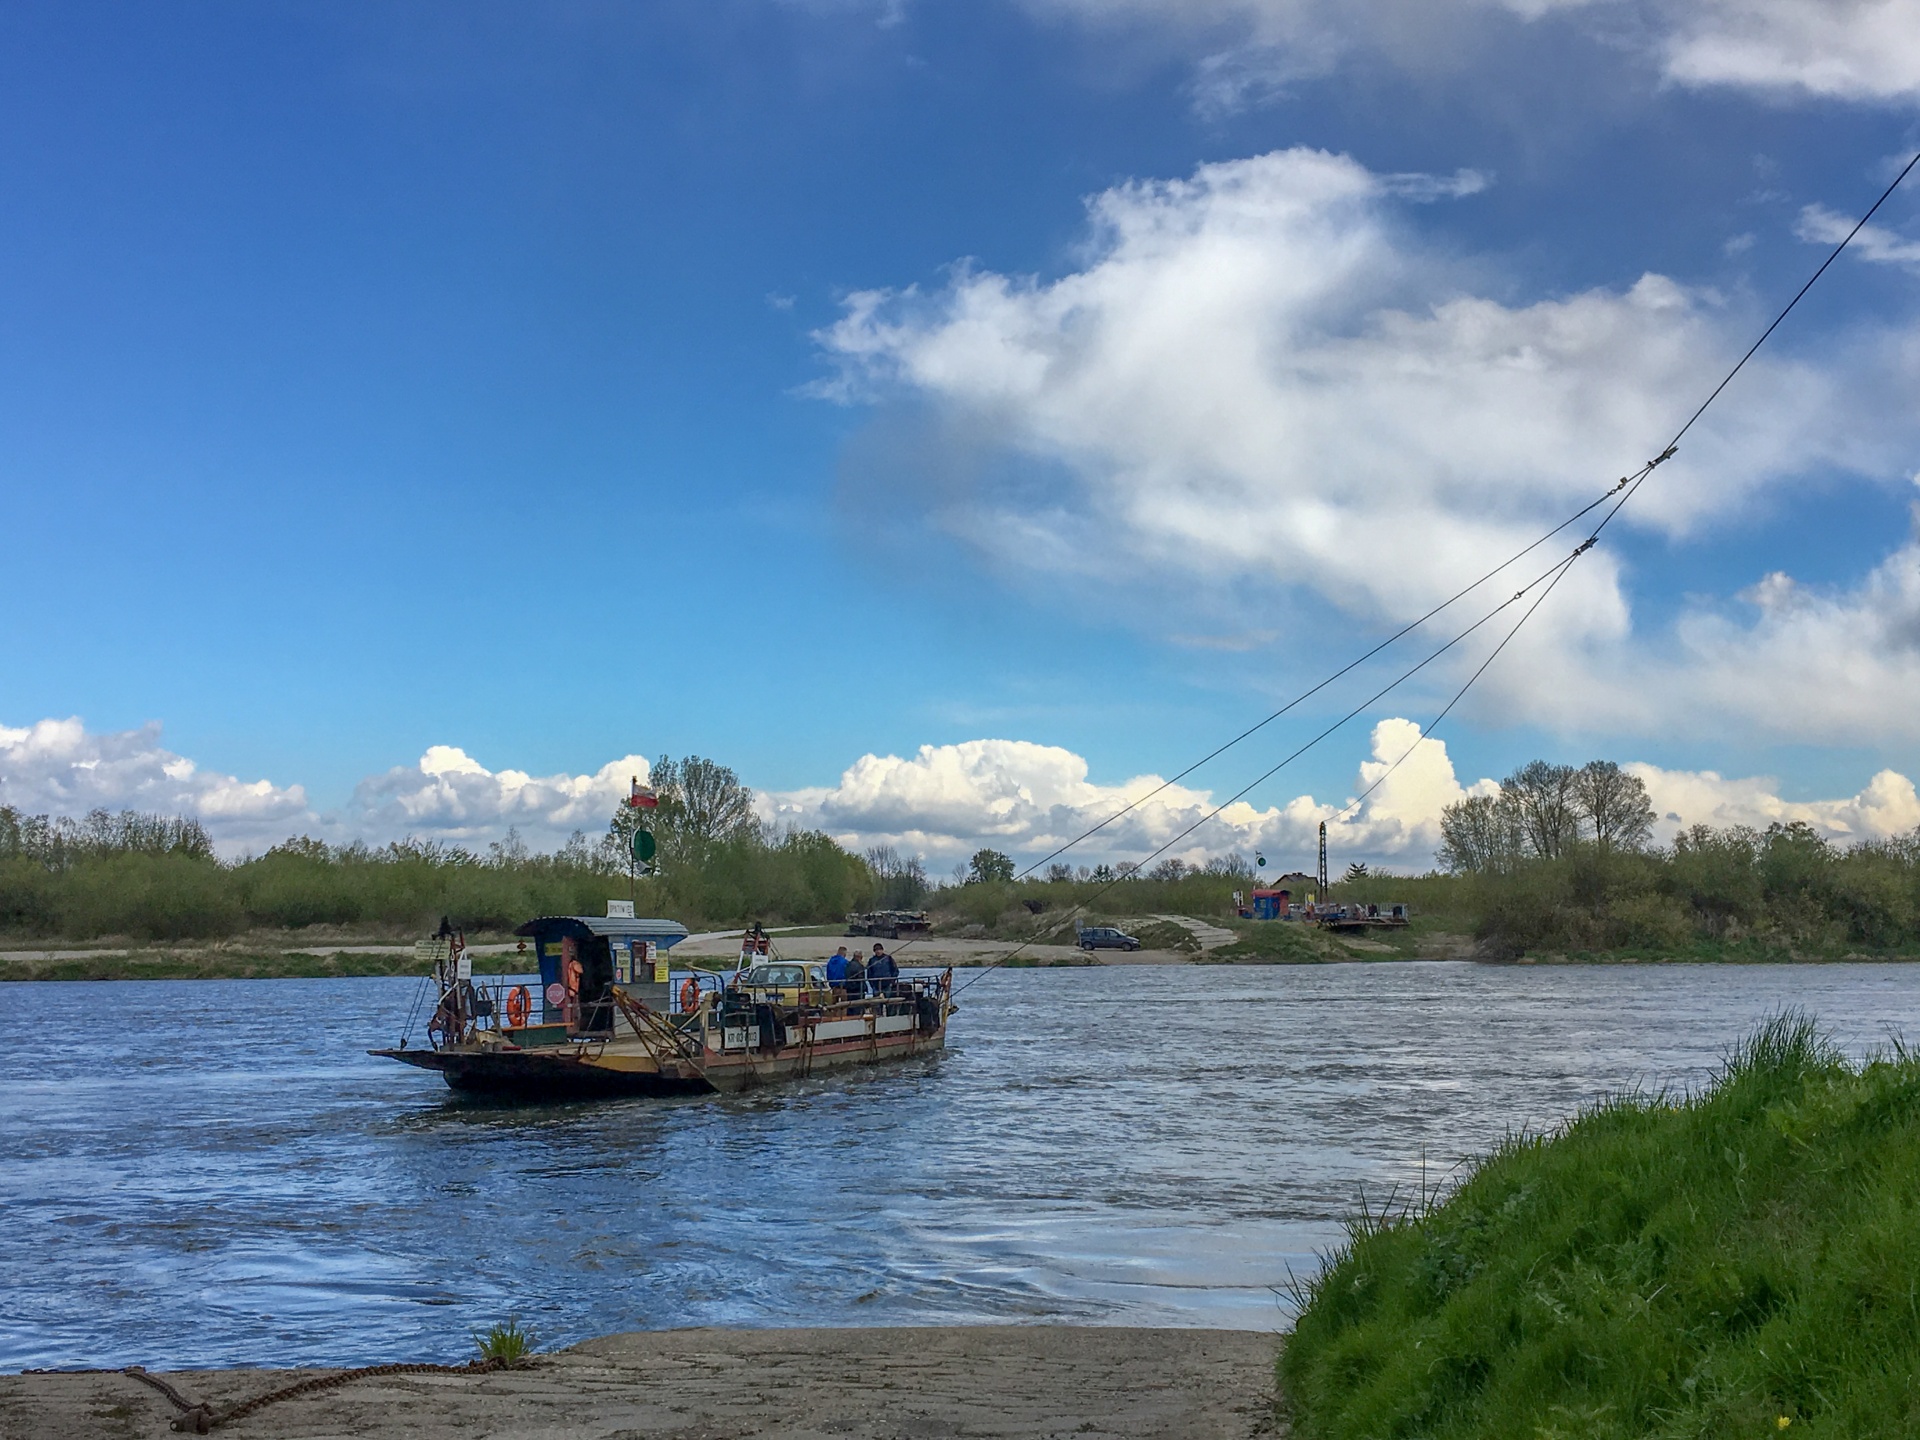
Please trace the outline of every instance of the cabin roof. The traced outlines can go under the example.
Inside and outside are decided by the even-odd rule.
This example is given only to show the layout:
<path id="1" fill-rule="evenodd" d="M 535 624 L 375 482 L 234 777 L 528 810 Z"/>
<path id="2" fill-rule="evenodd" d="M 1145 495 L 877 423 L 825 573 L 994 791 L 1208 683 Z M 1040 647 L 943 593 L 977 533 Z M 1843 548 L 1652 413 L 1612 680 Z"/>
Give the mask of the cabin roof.
<path id="1" fill-rule="evenodd" d="M 681 923 L 667 919 L 588 916 L 544 916 L 527 921 L 512 932 L 519 936 L 555 935 L 579 937 L 596 936 L 621 939 L 665 940 L 671 943 L 686 938 L 689 932 Z"/>

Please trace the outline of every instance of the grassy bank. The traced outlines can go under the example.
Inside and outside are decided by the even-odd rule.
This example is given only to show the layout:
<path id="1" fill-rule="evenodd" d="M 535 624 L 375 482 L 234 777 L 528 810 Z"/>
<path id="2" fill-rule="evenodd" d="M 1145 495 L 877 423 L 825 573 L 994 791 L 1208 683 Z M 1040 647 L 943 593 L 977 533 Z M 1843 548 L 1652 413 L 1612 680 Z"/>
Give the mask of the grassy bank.
<path id="1" fill-rule="evenodd" d="M 1869 1438 L 1920 1433 L 1920 1062 L 1901 1052 L 1852 1068 L 1802 1019 L 1774 1021 L 1739 1050 L 1713 1085 L 1693 1098 L 1626 1098 L 1593 1109 L 1554 1135 L 1513 1140 L 1437 1207 L 1361 1217 L 1344 1249 L 1304 1291 L 1305 1305 L 1280 1367 L 1301 1440 L 1474 1437 L 1478 1440 L 1792 1435 Z"/>

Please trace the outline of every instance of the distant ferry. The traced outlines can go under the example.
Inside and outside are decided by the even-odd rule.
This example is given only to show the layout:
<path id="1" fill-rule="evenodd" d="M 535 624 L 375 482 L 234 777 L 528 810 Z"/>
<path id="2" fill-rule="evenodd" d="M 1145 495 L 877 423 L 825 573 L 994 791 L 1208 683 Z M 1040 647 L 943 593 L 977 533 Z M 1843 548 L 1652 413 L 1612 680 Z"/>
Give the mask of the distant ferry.
<path id="1" fill-rule="evenodd" d="M 533 941 L 541 978 L 537 993 L 524 984 L 474 978 L 462 937 L 446 933 L 418 947 L 431 966 L 437 1000 L 427 1027 L 428 1045 L 373 1050 L 368 1053 L 437 1072 L 457 1091 L 531 1098 L 606 1095 L 668 1096 L 736 1091 L 852 1066 L 907 1058 L 943 1048 L 953 1004 L 951 970 L 834 985 L 821 964 L 779 959 L 763 932 L 747 933 L 737 969 L 728 973 L 672 969 L 667 953 L 689 933 L 675 921 L 617 916 L 548 916 L 525 922 L 514 933 Z"/>

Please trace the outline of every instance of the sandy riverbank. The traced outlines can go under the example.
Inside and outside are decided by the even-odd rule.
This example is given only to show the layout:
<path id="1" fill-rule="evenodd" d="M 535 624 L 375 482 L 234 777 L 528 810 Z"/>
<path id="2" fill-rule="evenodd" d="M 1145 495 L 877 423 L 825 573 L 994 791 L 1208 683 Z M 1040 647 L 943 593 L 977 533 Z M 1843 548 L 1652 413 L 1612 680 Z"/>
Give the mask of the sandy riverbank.
<path id="1" fill-rule="evenodd" d="M 541 1357 L 527 1369 L 478 1375 L 380 1376 L 274 1405 L 213 1433 L 241 1440 L 320 1440 L 324 1437 L 389 1437 L 393 1440 L 475 1440 L 489 1436 L 688 1440 L 893 1440 L 897 1437 L 1163 1437 L 1167 1440 L 1235 1440 L 1286 1433 L 1273 1416 L 1275 1336 L 1258 1332 L 1072 1326 L 984 1326 L 892 1329 L 686 1330 L 614 1335 Z M 0 1376 L 0 1434 L 11 1440 L 121 1440 L 168 1435 L 174 1409 L 159 1393 L 118 1372 Z M 322 1371 L 229 1370 L 168 1375 L 176 1388 L 219 1409 Z"/>

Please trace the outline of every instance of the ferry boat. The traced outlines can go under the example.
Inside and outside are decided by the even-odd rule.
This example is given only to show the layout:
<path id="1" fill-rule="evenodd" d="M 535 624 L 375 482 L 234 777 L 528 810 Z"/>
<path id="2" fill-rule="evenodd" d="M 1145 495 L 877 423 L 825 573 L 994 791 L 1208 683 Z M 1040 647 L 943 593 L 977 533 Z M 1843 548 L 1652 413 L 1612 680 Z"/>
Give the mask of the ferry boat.
<path id="1" fill-rule="evenodd" d="M 830 985 L 822 963 L 781 959 L 758 926 L 746 932 L 737 968 L 723 973 L 672 967 L 669 951 L 689 933 L 677 921 L 614 916 L 546 916 L 526 922 L 514 932 L 532 942 L 541 973 L 538 991 L 512 978 L 476 979 L 462 936 L 446 933 L 418 947 L 431 964 L 437 1000 L 427 1025 L 427 1044 L 373 1050 L 368 1053 L 437 1072 L 457 1091 L 532 1098 L 591 1095 L 664 1096 L 732 1092 L 845 1067 L 902 1059 L 942 1049 L 953 1005 L 951 969 L 849 984 Z"/>

